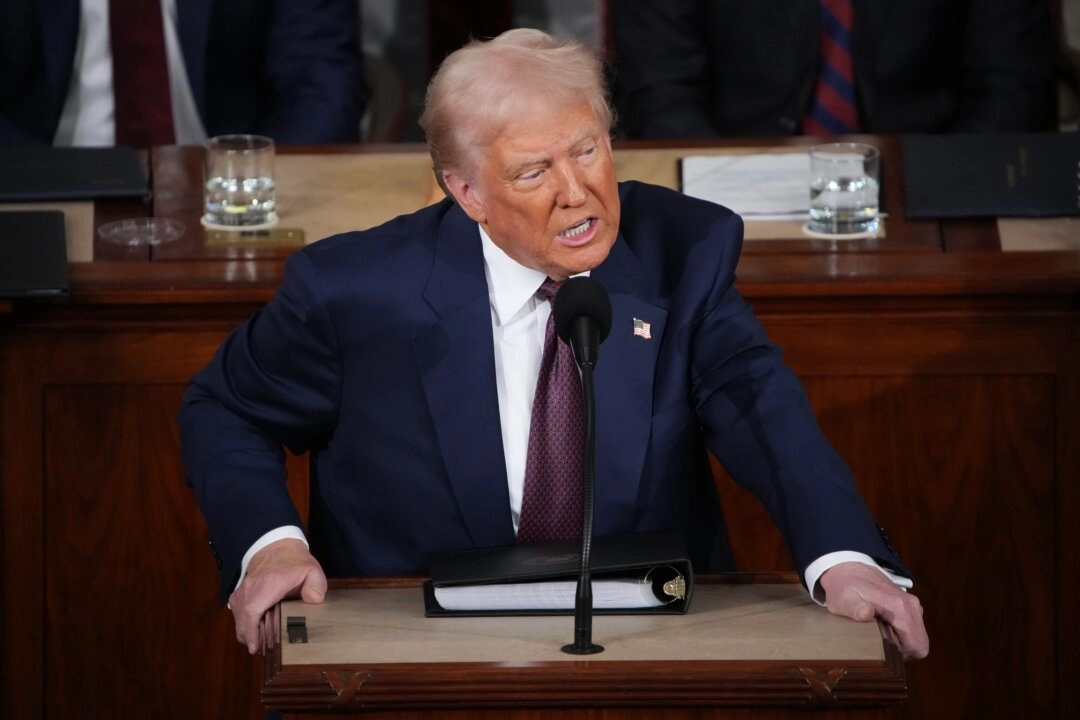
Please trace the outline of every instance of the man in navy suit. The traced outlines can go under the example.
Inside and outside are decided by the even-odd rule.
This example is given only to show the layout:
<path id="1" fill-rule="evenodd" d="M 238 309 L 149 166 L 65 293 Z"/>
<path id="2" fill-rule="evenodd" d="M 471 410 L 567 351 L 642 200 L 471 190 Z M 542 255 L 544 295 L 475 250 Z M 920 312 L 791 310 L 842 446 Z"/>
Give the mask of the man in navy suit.
<path id="1" fill-rule="evenodd" d="M 359 29 L 356 0 L 297 0 L 269 3 L 259 0 L 164 0 L 165 28 L 173 28 L 180 47 L 170 62 L 170 83 L 185 86 L 180 97 L 173 87 L 174 117 L 178 118 L 178 139 L 199 143 L 203 137 L 229 133 L 254 133 L 271 136 L 281 144 L 357 143 L 366 98 L 358 40 Z M 0 3 L 0 145 L 111 144 L 98 138 L 84 143 L 60 132 L 62 116 L 86 110 L 84 99 L 69 100 L 70 91 L 82 80 L 88 53 L 101 55 L 107 69 L 109 0 L 57 0 L 49 3 L 15 0 Z M 201 125 L 196 136 L 183 134 L 186 116 L 177 114 L 177 98 L 191 106 L 189 125 Z M 104 93 L 108 94 L 110 80 L 106 72 Z"/>
<path id="2" fill-rule="evenodd" d="M 423 122 L 437 177 L 452 198 L 370 230 L 327 238 L 292 255 L 276 297 L 228 338 L 190 387 L 179 415 L 185 466 L 207 521 L 240 641 L 256 652 L 274 641 L 266 611 L 285 595 L 321 602 L 329 576 L 423 575 L 431 551 L 512 544 L 519 522 L 531 399 L 550 305 L 535 294 L 543 282 L 588 273 L 610 294 L 614 320 L 594 375 L 597 409 L 595 530 L 600 535 L 667 530 L 682 531 L 699 570 L 731 569 L 732 560 L 705 451 L 713 451 L 732 476 L 760 498 L 788 540 L 796 564 L 810 591 L 833 611 L 867 621 L 878 613 L 895 627 L 905 654 L 922 657 L 929 649 L 919 601 L 899 587 L 911 581 L 872 519 L 844 464 L 822 436 L 799 384 L 733 285 L 742 238 L 742 221 L 728 209 L 650 185 L 616 182 L 609 136 L 611 121 L 599 59 L 583 44 L 516 29 L 452 53 L 430 83 Z M 286 490 L 282 445 L 312 455 L 311 510 L 306 529 Z"/>

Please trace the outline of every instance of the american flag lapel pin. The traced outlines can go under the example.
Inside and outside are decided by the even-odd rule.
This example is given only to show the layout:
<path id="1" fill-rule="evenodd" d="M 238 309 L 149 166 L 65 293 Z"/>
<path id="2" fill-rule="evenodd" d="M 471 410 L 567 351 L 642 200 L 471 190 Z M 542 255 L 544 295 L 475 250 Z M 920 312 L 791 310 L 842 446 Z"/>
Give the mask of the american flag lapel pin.
<path id="1" fill-rule="evenodd" d="M 633 320 L 633 335 L 647 340 L 651 339 L 651 324 L 635 317 Z"/>

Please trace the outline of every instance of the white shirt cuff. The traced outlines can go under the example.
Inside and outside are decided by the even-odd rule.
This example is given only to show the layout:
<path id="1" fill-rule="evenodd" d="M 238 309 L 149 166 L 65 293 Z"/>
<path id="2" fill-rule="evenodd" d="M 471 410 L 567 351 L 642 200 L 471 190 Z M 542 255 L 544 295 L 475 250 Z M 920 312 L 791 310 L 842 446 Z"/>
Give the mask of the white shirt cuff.
<path id="1" fill-rule="evenodd" d="M 868 555 L 852 551 L 837 551 L 822 556 L 813 562 L 807 567 L 804 577 L 812 598 L 819 605 L 825 606 L 825 591 L 817 585 L 820 578 L 827 570 L 841 563 L 848 562 L 858 562 L 878 569 L 895 584 L 905 590 L 914 586 L 911 579 L 894 573 L 878 564 Z"/>
<path id="2" fill-rule="evenodd" d="M 242 583 L 246 575 L 246 570 L 251 559 L 258 551 L 275 542 L 285 539 L 297 539 L 302 541 L 307 547 L 308 543 L 302 529 L 297 526 L 283 526 L 268 532 L 259 538 L 248 550 L 242 558 L 238 582 L 234 590 Z"/>

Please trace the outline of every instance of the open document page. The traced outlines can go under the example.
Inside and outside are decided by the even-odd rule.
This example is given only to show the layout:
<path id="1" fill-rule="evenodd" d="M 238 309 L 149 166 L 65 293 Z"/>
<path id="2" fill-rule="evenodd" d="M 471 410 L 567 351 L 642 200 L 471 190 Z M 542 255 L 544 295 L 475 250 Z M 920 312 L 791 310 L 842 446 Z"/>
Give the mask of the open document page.
<path id="1" fill-rule="evenodd" d="M 574 609 L 577 583 L 575 580 L 510 583 L 435 587 L 435 596 L 441 606 L 447 611 L 487 610 L 493 608 L 508 610 L 569 610 Z M 654 594 L 652 582 L 644 578 L 618 578 L 592 581 L 593 605 L 594 609 L 622 609 L 658 607 L 666 603 Z"/>
<path id="2" fill-rule="evenodd" d="M 809 212 L 809 180 L 810 168 L 809 155 L 803 152 L 762 154 L 691 156 L 684 157 L 681 162 L 682 189 L 686 195 L 714 202 L 729 208 L 743 217 L 745 221 L 766 220 L 806 220 Z"/>

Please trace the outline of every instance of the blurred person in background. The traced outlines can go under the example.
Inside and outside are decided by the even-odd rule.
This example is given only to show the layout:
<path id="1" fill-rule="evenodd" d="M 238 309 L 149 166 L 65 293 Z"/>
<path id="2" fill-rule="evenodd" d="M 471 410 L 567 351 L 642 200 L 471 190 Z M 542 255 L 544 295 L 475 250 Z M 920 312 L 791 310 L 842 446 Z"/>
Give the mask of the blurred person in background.
<path id="1" fill-rule="evenodd" d="M 920 133 L 1053 130 L 1056 122 L 1055 45 L 1047 0 L 640 0 L 612 5 L 615 87 L 621 132 L 631 138 L 660 138 L 914 132 Z M 816 106 L 823 96 L 826 115 Z"/>
<path id="2" fill-rule="evenodd" d="M 366 97 L 359 43 L 359 19 L 355 0 L 297 0 L 269 3 L 258 0 L 160 0 L 58 0 L 46 4 L 32 0 L 5 0 L 0 6 L 0 145 L 149 146 L 163 144 L 201 144 L 209 136 L 230 133 L 253 133 L 271 136 L 281 144 L 357 143 Z"/>

